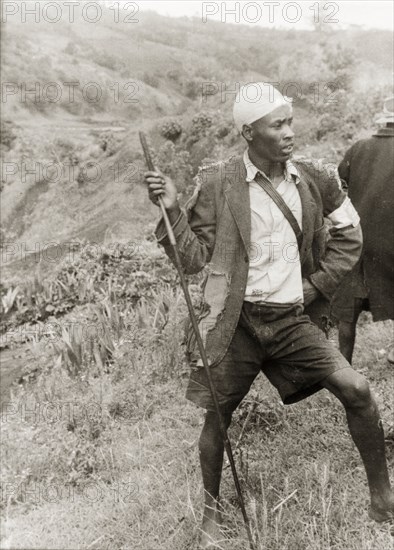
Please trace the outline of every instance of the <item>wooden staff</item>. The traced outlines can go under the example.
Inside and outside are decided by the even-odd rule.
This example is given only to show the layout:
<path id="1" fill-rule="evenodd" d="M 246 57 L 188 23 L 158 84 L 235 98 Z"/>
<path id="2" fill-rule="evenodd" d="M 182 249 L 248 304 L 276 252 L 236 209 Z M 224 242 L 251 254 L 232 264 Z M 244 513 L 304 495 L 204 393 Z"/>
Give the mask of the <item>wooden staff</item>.
<path id="1" fill-rule="evenodd" d="M 252 535 L 243 497 L 231 447 L 223 417 L 220 407 L 216 389 L 212 377 L 203 342 L 200 333 L 196 316 L 193 307 L 190 295 L 178 251 L 176 240 L 161 196 L 159 195 L 158 200 L 162 213 L 167 233 L 173 253 L 174 263 L 178 273 L 188 309 L 193 330 L 195 334 L 199 351 L 207 377 L 211 394 L 218 419 L 225 450 L 230 464 L 238 499 L 240 505 L 251 550 L 256 549 Z M 140 141 L 149 171 L 155 171 L 155 169 L 147 143 L 145 133 L 139 132 Z"/>

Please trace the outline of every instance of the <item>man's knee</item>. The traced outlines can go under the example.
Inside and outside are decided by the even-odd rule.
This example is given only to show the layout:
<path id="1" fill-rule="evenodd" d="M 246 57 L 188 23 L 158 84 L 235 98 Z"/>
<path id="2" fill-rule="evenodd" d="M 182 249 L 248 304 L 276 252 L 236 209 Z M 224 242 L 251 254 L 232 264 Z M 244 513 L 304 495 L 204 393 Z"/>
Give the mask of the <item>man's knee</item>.
<path id="1" fill-rule="evenodd" d="M 364 408 L 370 405 L 372 398 L 369 384 L 365 377 L 355 371 L 348 369 L 344 369 L 333 376 L 326 387 L 338 397 L 346 408 Z"/>
<path id="2" fill-rule="evenodd" d="M 369 405 L 371 401 L 371 393 L 369 384 L 367 380 L 361 375 L 354 383 L 345 389 L 345 394 L 346 398 L 347 406 L 357 408 L 363 408 Z"/>
<path id="3" fill-rule="evenodd" d="M 342 401 L 346 408 L 363 408 L 369 405 L 371 401 L 371 393 L 368 381 L 366 380 L 364 376 L 357 374 L 352 382 L 348 383 L 343 386 L 341 390 L 342 396 Z"/>

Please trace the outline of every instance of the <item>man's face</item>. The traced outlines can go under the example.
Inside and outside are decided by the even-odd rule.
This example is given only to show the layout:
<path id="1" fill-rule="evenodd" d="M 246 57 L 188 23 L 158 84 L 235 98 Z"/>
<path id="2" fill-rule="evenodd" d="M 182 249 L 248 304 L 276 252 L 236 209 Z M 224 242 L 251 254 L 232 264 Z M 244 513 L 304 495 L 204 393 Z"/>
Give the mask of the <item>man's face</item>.
<path id="1" fill-rule="evenodd" d="M 250 148 L 252 149 L 260 156 L 271 162 L 284 162 L 289 159 L 293 150 L 294 140 L 294 133 L 291 127 L 292 123 L 292 108 L 288 105 L 284 105 L 279 107 L 267 115 L 251 124 L 244 132 L 244 136 L 247 140 Z"/>

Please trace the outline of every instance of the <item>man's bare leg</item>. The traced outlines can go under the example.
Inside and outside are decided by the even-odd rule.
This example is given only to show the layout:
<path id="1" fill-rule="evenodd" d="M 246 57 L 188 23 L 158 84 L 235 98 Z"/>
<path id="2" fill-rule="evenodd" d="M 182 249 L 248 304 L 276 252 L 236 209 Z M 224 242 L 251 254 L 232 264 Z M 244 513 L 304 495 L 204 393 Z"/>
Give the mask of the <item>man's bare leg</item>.
<path id="1" fill-rule="evenodd" d="M 348 322 L 346 321 L 339 321 L 338 332 L 339 348 L 342 354 L 351 365 L 355 341 L 357 321 Z"/>
<path id="2" fill-rule="evenodd" d="M 344 405 L 346 412 L 349 429 L 354 442 L 360 453 L 366 472 L 370 491 L 371 503 L 370 516 L 377 521 L 384 521 L 394 516 L 394 495 L 390 484 L 385 453 L 384 434 L 377 406 L 371 394 L 368 382 L 363 376 L 349 368 L 345 368 L 330 375 L 322 382 L 323 386 L 334 394 Z"/>
<path id="3" fill-rule="evenodd" d="M 338 332 L 339 348 L 342 354 L 351 365 L 352 361 L 353 354 L 356 335 L 356 329 L 358 318 L 362 310 L 363 300 L 359 298 L 355 298 L 353 308 L 354 313 L 354 317 L 351 322 L 340 320 L 338 326 Z"/>
<path id="4" fill-rule="evenodd" d="M 218 541 L 221 537 L 220 530 L 220 512 L 218 508 L 218 501 L 223 461 L 224 447 L 218 420 L 216 413 L 208 411 L 206 415 L 205 422 L 199 441 L 199 445 L 200 461 L 204 488 L 205 504 L 202 525 L 202 534 L 200 544 L 200 548 L 215 548 L 214 541 Z M 224 414 L 225 427 L 228 428 L 231 422 L 231 414 Z"/>

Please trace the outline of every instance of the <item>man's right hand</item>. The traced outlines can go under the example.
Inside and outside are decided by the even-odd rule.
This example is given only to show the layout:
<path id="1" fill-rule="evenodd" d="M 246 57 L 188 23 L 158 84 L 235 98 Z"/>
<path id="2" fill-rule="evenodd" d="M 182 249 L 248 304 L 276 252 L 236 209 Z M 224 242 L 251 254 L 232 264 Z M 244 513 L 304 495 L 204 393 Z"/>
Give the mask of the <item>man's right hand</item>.
<path id="1" fill-rule="evenodd" d="M 162 196 L 164 205 L 167 210 L 174 210 L 178 208 L 177 191 L 175 184 L 170 178 L 165 176 L 160 171 L 147 171 L 144 175 L 145 182 L 148 186 L 149 192 L 149 198 L 153 204 L 158 205 L 158 197 Z"/>

